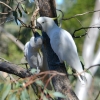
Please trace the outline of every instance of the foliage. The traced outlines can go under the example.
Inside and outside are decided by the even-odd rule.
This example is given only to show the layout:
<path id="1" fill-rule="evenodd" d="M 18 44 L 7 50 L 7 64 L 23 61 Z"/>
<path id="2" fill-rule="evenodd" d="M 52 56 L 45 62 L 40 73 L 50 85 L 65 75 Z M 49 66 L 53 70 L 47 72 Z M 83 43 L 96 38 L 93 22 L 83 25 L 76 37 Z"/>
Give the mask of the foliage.
<path id="1" fill-rule="evenodd" d="M 11 77 L 10 81 L 6 80 L 6 79 L 1 81 L 0 84 L 0 100 L 38 100 L 36 99 L 40 100 L 38 99 L 42 100 L 40 99 L 46 100 L 50 99 L 50 98 L 54 100 L 58 97 L 63 98 L 67 98 L 64 95 L 59 92 L 55 92 L 52 90 L 48 90 L 42 80 L 43 79 L 45 75 L 42 77 L 43 76 L 39 77 L 38 74 L 36 74 L 29 77 L 21 79 L 23 78 L 20 78 L 12 76 L 9 77 Z M 54 72 L 50 72 L 51 75 L 51 73 L 55 75 L 56 72 L 52 73 Z M 2 79 L 4 79 L 3 77 L 2 75 Z M 41 72 L 40 74 L 42 74 Z M 41 77 L 41 81 L 40 79 Z"/>

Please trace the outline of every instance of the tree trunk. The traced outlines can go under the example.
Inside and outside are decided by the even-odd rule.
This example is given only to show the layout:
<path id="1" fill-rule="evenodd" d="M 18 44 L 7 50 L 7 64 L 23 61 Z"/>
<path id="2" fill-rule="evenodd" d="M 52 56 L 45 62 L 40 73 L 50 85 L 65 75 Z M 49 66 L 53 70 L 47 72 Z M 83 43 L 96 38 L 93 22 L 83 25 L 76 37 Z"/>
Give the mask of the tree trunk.
<path id="1" fill-rule="evenodd" d="M 96 65 L 96 64 L 100 63 L 100 47 L 99 47 L 97 52 L 95 56 L 94 55 L 94 51 L 96 43 L 99 33 L 99 32 L 98 28 L 93 28 L 88 30 L 88 36 L 87 34 L 86 38 L 84 42 L 83 49 L 83 57 L 85 64 L 85 68 L 87 68 L 92 65 Z M 82 87 L 79 81 L 77 81 L 77 84 L 75 90 L 76 93 L 79 98 L 79 100 L 86 100 L 88 95 L 88 91 L 90 87 L 92 81 L 92 77 L 91 75 L 86 73 L 85 75 L 87 79 L 87 83 L 85 87 Z M 96 26 L 94 27 L 99 26 L 100 20 L 99 15 L 100 17 L 100 12 L 95 12 L 97 13 L 94 13 L 91 23 L 90 27 L 91 26 L 95 26 L 94 25 Z M 100 1 L 98 0 L 96 0 L 95 9 L 93 10 L 99 10 L 100 8 Z M 91 68 L 90 71 L 93 76 L 94 76 L 95 73 L 98 68 L 98 65 L 97 67 Z"/>

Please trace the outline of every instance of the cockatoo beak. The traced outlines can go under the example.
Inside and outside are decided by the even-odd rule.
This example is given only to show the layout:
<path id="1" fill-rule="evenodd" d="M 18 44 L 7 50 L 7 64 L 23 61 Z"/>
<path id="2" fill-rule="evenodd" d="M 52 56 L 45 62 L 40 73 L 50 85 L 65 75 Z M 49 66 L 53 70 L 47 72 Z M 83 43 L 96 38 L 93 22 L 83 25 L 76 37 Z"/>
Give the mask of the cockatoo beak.
<path id="1" fill-rule="evenodd" d="M 36 22 L 36 24 L 35 28 L 41 30 L 42 30 L 42 27 L 40 23 Z"/>

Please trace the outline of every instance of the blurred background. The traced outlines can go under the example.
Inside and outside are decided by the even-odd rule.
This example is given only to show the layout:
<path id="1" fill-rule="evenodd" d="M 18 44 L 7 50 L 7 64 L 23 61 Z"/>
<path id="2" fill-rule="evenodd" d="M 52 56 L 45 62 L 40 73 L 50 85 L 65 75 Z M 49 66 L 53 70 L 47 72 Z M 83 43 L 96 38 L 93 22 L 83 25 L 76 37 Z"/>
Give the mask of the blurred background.
<path id="1" fill-rule="evenodd" d="M 92 11 L 95 9 L 96 1 L 98 0 L 82 0 L 84 1 L 78 0 L 56 0 L 56 5 L 57 9 L 58 9 L 62 10 L 64 14 L 64 18 L 69 18 L 77 14 L 80 14 L 85 12 Z M 0 57 L 4 58 L 5 59 L 16 64 L 22 63 L 23 61 L 24 53 L 23 55 L 23 51 L 14 41 L 13 43 L 13 39 L 9 38 L 10 37 L 3 32 L 0 32 Z M 13 15 L 11 14 L 8 15 L 8 18 L 6 18 L 6 22 L 3 24 L 1 24 L 4 20 L 2 19 L 1 18 L 4 17 L 4 16 L 0 14 L 0 20 L 0 26 L 2 26 L 4 30 L 16 38 L 17 41 L 17 39 L 22 43 L 23 47 L 25 43 L 29 40 L 32 35 L 32 33 L 31 29 L 30 29 L 23 27 L 22 26 L 21 31 L 20 29 L 20 27 L 21 25 L 19 21 L 17 26 L 16 22 L 13 19 Z M 85 27 L 89 27 L 91 23 L 93 17 L 93 13 L 89 13 L 82 16 L 80 16 L 67 20 L 62 20 L 62 28 L 63 28 L 72 34 L 73 34 L 75 30 L 81 28 L 82 26 Z M 88 95 L 88 99 L 86 100 L 94 100 L 98 92 L 99 90 L 100 92 L 100 68 L 98 68 L 97 72 L 96 72 L 94 77 L 92 81 L 91 80 L 91 85 L 89 89 Z M 28 14 L 27 14 L 23 12 L 22 11 L 23 15 L 21 18 L 22 21 L 28 25 L 30 24 L 30 20 L 33 12 L 35 8 L 34 0 L 30 0 L 30 2 L 27 0 L 24 3 L 26 7 Z M 75 41 L 78 49 L 79 56 L 82 57 L 83 47 L 83 46 L 86 36 L 79 38 L 74 38 Z M 97 52 L 100 41 L 100 35 L 98 35 L 97 42 L 96 42 L 93 56 L 95 56 L 96 52 Z M 11 0 L 10 4 L 9 5 L 14 8 L 16 7 L 17 1 L 15 0 Z M 76 33 L 78 35 L 84 34 L 87 31 L 81 30 Z M 58 10 L 57 12 L 57 15 L 60 16 L 59 18 L 58 16 L 58 21 L 59 21 L 61 17 L 61 14 Z M 0 12 L 2 12 L 5 6 L 1 5 L 0 8 Z M 0 0 L 1 1 L 6 2 L 6 0 Z M 98 16 L 98 19 L 100 19 L 100 16 Z M 19 34 L 19 30 L 20 30 L 20 35 Z M 98 99 L 99 100 L 100 100 L 100 98 Z"/>

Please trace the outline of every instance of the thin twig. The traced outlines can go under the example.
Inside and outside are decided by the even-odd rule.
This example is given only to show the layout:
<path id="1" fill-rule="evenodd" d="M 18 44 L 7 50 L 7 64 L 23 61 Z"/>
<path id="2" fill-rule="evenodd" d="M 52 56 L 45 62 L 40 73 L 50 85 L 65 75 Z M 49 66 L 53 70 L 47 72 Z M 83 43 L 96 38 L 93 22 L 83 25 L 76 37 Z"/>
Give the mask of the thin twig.
<path id="1" fill-rule="evenodd" d="M 33 13 L 31 19 L 31 23 L 33 29 L 34 27 L 34 29 L 32 30 L 34 34 L 35 31 L 35 19 L 39 11 L 39 8 L 37 8 Z"/>
<path id="2" fill-rule="evenodd" d="M 100 90 L 95 99 L 96 100 L 97 100 L 100 94 Z"/>
<path id="3" fill-rule="evenodd" d="M 8 20 L 3 21 L 5 22 L 0 23 L 0 25 L 2 25 L 7 22 L 9 22 L 15 19 L 12 18 Z M 5 18 L 0 18 L 1 19 L 7 19 Z"/>
<path id="4" fill-rule="evenodd" d="M 0 12 L 0 14 L 7 15 L 9 13 L 4 13 Z"/>
<path id="5" fill-rule="evenodd" d="M 95 64 L 97 65 L 91 65 L 88 69 L 87 67 L 86 71 L 94 67 L 99 66 L 100 66 L 100 64 Z"/>
<path id="6" fill-rule="evenodd" d="M 7 60 L 1 57 L 0 58 L 1 60 L 7 62 L 8 63 L 12 63 Z"/>
<path id="7" fill-rule="evenodd" d="M 79 73 L 77 72 L 74 74 L 73 75 L 77 76 L 83 74 L 81 73 L 88 72 L 86 71 L 94 67 L 99 66 L 100 66 L 100 64 L 95 64 L 97 65 L 92 65 L 88 68 L 83 70 L 83 71 Z"/>
<path id="8" fill-rule="evenodd" d="M 84 36 L 88 33 L 83 34 L 80 36 L 75 36 L 75 33 L 80 30 L 85 29 L 94 28 L 98 28 L 99 30 L 100 26 L 98 27 L 82 27 L 78 29 L 77 29 L 73 32 L 72 37 L 77 38 L 79 38 Z"/>
<path id="9" fill-rule="evenodd" d="M 30 77 L 23 78 L 25 79 L 29 79 L 29 81 L 25 84 L 24 88 L 35 82 L 38 78 L 38 81 L 40 79 L 41 80 L 45 77 L 40 75 L 43 75 L 48 74 L 46 75 L 50 74 L 48 75 L 53 75 L 53 76 L 57 75 L 66 76 L 64 75 L 66 74 L 55 71 L 44 71 L 46 72 L 41 72 L 37 74 L 29 76 Z M 49 82 L 51 78 L 52 80 L 52 76 L 51 76 L 49 80 Z M 21 87 L 21 89 L 22 89 L 22 88 Z"/>
<path id="10" fill-rule="evenodd" d="M 0 2 L 0 3 L 4 5 L 10 9 L 11 10 L 13 9 L 8 5 L 5 3 L 1 1 Z"/>
<path id="11" fill-rule="evenodd" d="M 86 15 L 84 14 L 92 13 L 100 11 L 100 10 L 95 10 L 93 11 L 89 11 L 81 14 L 77 14 L 71 17 L 67 18 L 63 18 L 62 20 L 68 20 L 76 17 Z"/>
<path id="12" fill-rule="evenodd" d="M 4 24 L 5 22 L 5 21 L 1 23 L 0 22 L 0 26 Z"/>
<path id="13" fill-rule="evenodd" d="M 75 18 L 79 23 L 82 27 L 83 27 L 83 26 L 79 19 L 75 17 Z M 84 28 L 85 34 L 87 32 L 86 28 L 85 30 Z"/>
<path id="14" fill-rule="evenodd" d="M 44 88 L 45 89 L 48 85 L 53 77 L 57 75 L 55 74 L 51 76 L 47 81 Z"/>
<path id="15" fill-rule="evenodd" d="M 62 16 L 59 22 L 60 22 L 59 28 L 60 27 L 62 26 L 62 20 L 64 16 L 64 14 L 62 10 L 56 9 L 57 10 L 61 12 L 62 14 Z"/>
<path id="16" fill-rule="evenodd" d="M 0 21 L 2 19 L 6 19 L 8 17 L 4 17 L 0 18 Z"/>

